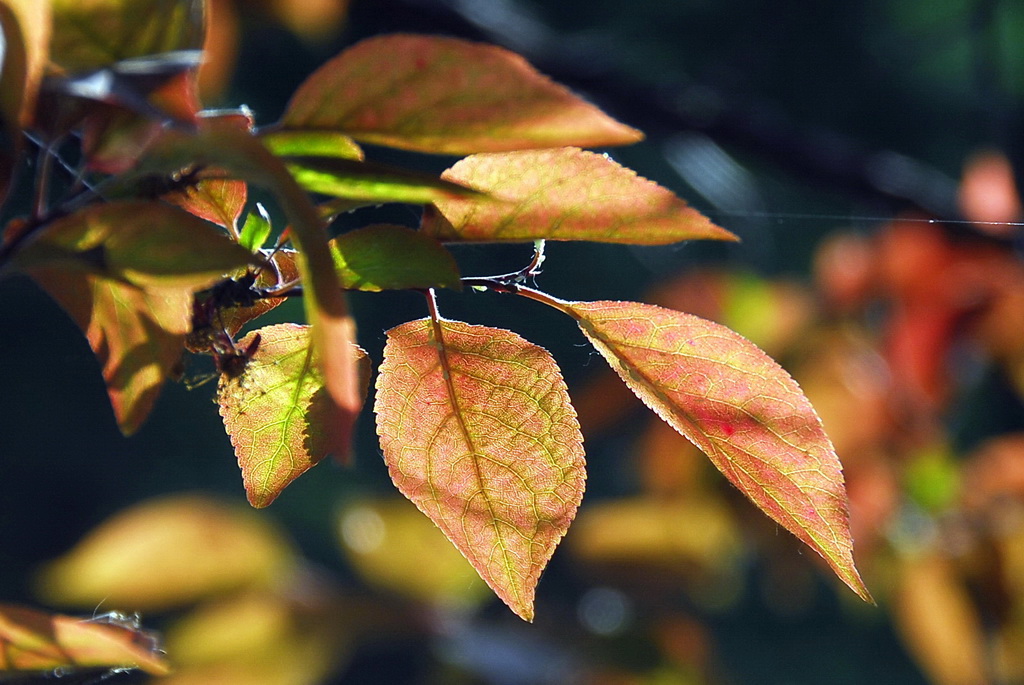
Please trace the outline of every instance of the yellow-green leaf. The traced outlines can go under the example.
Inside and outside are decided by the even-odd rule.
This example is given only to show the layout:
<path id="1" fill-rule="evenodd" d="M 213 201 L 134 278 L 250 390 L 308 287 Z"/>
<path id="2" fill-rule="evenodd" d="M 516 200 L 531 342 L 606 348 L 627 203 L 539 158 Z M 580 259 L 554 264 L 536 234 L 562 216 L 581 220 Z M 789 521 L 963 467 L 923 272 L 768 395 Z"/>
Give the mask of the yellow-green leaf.
<path id="1" fill-rule="evenodd" d="M 208 223 L 185 211 L 159 202 L 133 201 L 95 205 L 69 215 L 47 226 L 34 241 L 17 255 L 17 263 L 24 268 L 56 260 L 104 277 L 142 287 L 176 287 L 197 289 L 209 285 L 227 273 L 254 262 L 251 254 Z"/>
<path id="2" fill-rule="evenodd" d="M 369 226 L 345 233 L 332 240 L 330 245 L 342 287 L 353 290 L 374 291 L 393 289 L 460 288 L 459 272 L 453 256 L 437 242 L 421 233 L 402 226 L 381 224 Z"/>
<path id="3" fill-rule="evenodd" d="M 433 521 L 470 562 L 484 580 L 515 613 L 532 621 L 535 587 L 539 577 L 572 520 L 583 495 L 585 478 L 582 436 L 558 367 L 546 351 L 509 331 L 456 322 L 423 320 L 410 322 L 389 331 L 377 385 L 375 409 L 382 450 L 392 478 L 399 490 Z"/>
<path id="4" fill-rule="evenodd" d="M 261 135 L 261 140 L 268 150 L 279 156 L 308 156 L 337 158 L 362 161 L 364 157 L 363 152 L 355 141 L 340 133 L 329 131 L 302 131 L 277 130 Z"/>
<path id="5" fill-rule="evenodd" d="M 314 355 L 309 327 L 295 324 L 281 324 L 265 327 L 246 336 L 237 344 L 242 350 L 257 345 L 240 375 L 223 374 L 219 385 L 218 398 L 221 415 L 237 456 L 249 502 L 256 508 L 266 507 L 296 478 L 314 466 L 330 452 L 341 453 L 346 446 L 338 446 L 332 418 L 333 404 L 324 388 L 323 372 Z"/>
<path id="6" fill-rule="evenodd" d="M 643 134 L 618 122 L 538 72 L 521 57 L 502 48 L 450 38 L 401 34 L 369 38 L 327 62 L 300 86 L 288 106 L 282 121 L 284 129 L 337 131 L 369 143 L 417 151 L 460 155 L 472 153 L 573 145 L 589 147 L 635 143 Z"/>
<path id="7" fill-rule="evenodd" d="M 708 456 L 718 469 L 765 513 L 821 555 L 843 581 L 867 602 L 872 600 L 855 567 L 848 520 L 847 501 L 841 465 L 816 413 L 795 381 L 779 365 L 750 342 L 725 327 L 697 317 L 651 305 L 628 302 L 564 302 L 546 301 L 575 319 L 586 336 L 639 398 Z"/>
<path id="8" fill-rule="evenodd" d="M 46 613 L 13 605 L 0 605 L 0 680 L 5 672 L 21 683 L 18 673 L 39 672 L 38 679 L 47 680 L 55 671 L 70 675 L 75 672 L 93 669 L 140 669 L 153 675 L 165 675 L 171 670 L 157 644 L 155 635 L 142 629 L 133 618 L 115 615 L 93 619 Z"/>
<path id="9" fill-rule="evenodd" d="M 204 0 L 50 0 L 53 10 L 53 32 L 51 44 L 51 61 L 58 67 L 68 72 L 78 72 L 106 66 L 121 60 L 180 50 L 196 50 L 202 47 L 204 33 L 203 18 Z"/>
<path id="10" fill-rule="evenodd" d="M 474 155 L 463 160 L 442 174 L 442 178 L 486 192 L 492 198 L 455 198 L 435 201 L 423 217 L 423 231 L 441 241 L 530 241 L 538 239 L 573 240 L 639 244 L 665 244 L 694 239 L 736 240 L 733 234 L 715 225 L 667 189 L 619 165 L 606 156 L 573 148 Z"/>

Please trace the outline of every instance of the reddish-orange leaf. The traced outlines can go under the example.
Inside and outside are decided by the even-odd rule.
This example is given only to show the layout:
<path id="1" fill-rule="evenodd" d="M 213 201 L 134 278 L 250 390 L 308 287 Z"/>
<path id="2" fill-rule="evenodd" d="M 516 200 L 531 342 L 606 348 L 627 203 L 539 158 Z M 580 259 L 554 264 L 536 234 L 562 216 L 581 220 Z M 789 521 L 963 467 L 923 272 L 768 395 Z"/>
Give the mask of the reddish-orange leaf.
<path id="1" fill-rule="evenodd" d="M 237 223 L 247 203 L 247 185 L 244 181 L 222 178 L 207 178 L 185 188 L 165 195 L 163 199 L 179 206 L 192 214 L 230 230 L 233 234 L 237 235 Z"/>
<path id="2" fill-rule="evenodd" d="M 535 587 L 541 573 L 573 519 L 585 488 L 583 440 L 558 366 L 546 351 L 509 331 L 456 322 L 423 320 L 410 322 L 389 331 L 377 385 L 375 410 L 382 449 L 392 478 L 399 490 L 439 527 L 503 601 L 524 620 L 532 620 Z"/>
<path id="3" fill-rule="evenodd" d="M 693 239 L 735 240 L 735 235 L 715 225 L 667 189 L 616 163 L 606 156 L 573 148 L 474 155 L 459 162 L 441 177 L 482 191 L 492 198 L 454 198 L 435 201 L 433 207 L 424 215 L 423 230 L 437 239 L 447 241 L 526 241 L 538 239 L 575 240 L 640 244 L 664 244 Z"/>
<path id="4" fill-rule="evenodd" d="M 58 670 L 66 673 L 87 669 L 140 669 L 154 675 L 165 675 L 170 671 L 154 635 L 142 629 L 135 618 L 112 614 L 94 619 L 86 619 L 56 614 L 51 614 L 12 605 L 0 605 L 0 672 L 52 672 Z"/>
<path id="5" fill-rule="evenodd" d="M 728 328 L 694 316 L 651 305 L 628 302 L 563 302 L 544 296 L 539 298 L 573 317 L 587 337 L 632 390 L 662 418 L 706 453 L 717 468 L 764 512 L 820 554 L 840 578 L 867 602 L 872 600 L 855 567 L 848 522 L 847 501 L 841 465 L 816 413 L 793 378 L 761 350 Z"/>
<path id="6" fill-rule="evenodd" d="M 325 64 L 301 85 L 288 106 L 282 121 L 284 128 L 339 131 L 365 142 L 424 152 L 462 154 L 575 145 L 583 147 L 628 144 L 639 141 L 643 134 L 616 121 L 538 72 L 520 56 L 499 47 L 434 36 L 391 35 L 366 39 Z"/>
<path id="7" fill-rule="evenodd" d="M 240 375 L 223 374 L 217 394 L 222 416 L 236 453 L 250 504 L 258 508 L 267 506 L 296 478 L 317 464 L 328 453 L 346 451 L 345 435 L 337 436 L 333 430 L 336 408 L 324 387 L 324 374 L 314 354 L 309 327 L 295 324 L 281 324 L 261 328 L 239 341 L 238 346 L 243 351 L 257 345 Z M 360 349 L 357 356 L 366 360 Z"/>
<path id="8" fill-rule="evenodd" d="M 85 334 L 102 368 L 102 373 L 119 427 L 127 435 L 136 431 L 151 410 L 163 383 L 171 374 L 182 353 L 185 335 L 189 328 L 192 298 L 191 288 L 156 288 L 142 289 L 126 283 L 56 266 L 40 266 L 29 269 L 29 274 L 64 308 Z"/>

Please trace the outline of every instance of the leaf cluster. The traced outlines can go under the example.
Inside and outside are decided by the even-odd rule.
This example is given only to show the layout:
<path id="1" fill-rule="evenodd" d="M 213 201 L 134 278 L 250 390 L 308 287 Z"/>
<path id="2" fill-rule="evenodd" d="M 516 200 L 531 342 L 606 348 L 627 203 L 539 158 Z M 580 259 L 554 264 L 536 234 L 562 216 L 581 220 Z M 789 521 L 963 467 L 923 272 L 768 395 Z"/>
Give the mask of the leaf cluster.
<path id="1" fill-rule="evenodd" d="M 330 454 L 345 460 L 374 368 L 357 345 L 345 291 L 413 290 L 424 294 L 425 317 L 391 329 L 375 380 L 373 405 L 385 463 L 397 488 L 437 525 L 513 612 L 532 621 L 535 584 L 580 507 L 586 477 L 582 433 L 561 372 L 549 352 L 510 331 L 448 320 L 438 312 L 434 289 L 477 290 L 522 296 L 569 316 L 630 389 L 661 418 L 705 452 L 718 469 L 764 512 L 812 548 L 862 599 L 871 599 L 854 566 L 841 466 L 815 412 L 790 376 L 754 344 L 721 325 L 688 314 L 636 302 L 569 302 L 528 285 L 540 272 L 546 240 L 662 245 L 693 239 L 734 240 L 669 190 L 586 148 L 631 144 L 643 137 L 502 48 L 441 37 L 396 34 L 363 40 L 324 64 L 296 89 L 280 121 L 258 127 L 249 111 L 207 111 L 198 103 L 196 69 L 202 59 L 204 3 L 199 0 L 2 1 L 0 23 L 8 46 L 0 79 L 0 123 L 6 142 L 0 172 L 3 193 L 18 173 L 32 173 L 33 200 L 27 214 L 9 218 L 0 247 L 0 270 L 26 273 L 63 307 L 82 330 L 98 359 L 118 425 L 128 435 L 144 422 L 165 382 L 180 376 L 183 353 L 211 356 L 219 372 L 218 401 L 251 505 L 265 508 L 294 480 Z M 448 247 L 450 243 L 535 242 L 535 258 L 525 268 L 496 276 L 463 275 Z M 368 225 L 330 238 L 328 223 L 340 213 L 385 202 L 423 206 L 420 226 Z M 464 157 L 438 177 L 386 166 L 366 159 L 361 144 Z M 259 326 L 259 317 L 289 297 L 302 296 L 307 322 Z M 274 227 L 267 213 L 249 200 L 252 185 L 269 192 L 287 225 Z"/>

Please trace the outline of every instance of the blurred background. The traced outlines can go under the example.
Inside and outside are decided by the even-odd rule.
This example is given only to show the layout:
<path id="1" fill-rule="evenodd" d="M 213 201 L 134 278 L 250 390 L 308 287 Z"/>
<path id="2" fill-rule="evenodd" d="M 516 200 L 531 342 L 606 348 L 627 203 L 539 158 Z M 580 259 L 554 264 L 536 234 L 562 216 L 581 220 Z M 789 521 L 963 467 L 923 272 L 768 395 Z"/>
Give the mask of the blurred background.
<path id="1" fill-rule="evenodd" d="M 608 151 L 617 161 L 672 189 L 744 240 L 741 244 L 652 247 L 551 244 L 540 287 L 565 299 L 633 299 L 656 303 L 722 322 L 750 338 L 791 370 L 818 409 L 845 468 L 858 565 L 879 606 L 864 605 L 825 570 L 820 560 L 743 499 L 698 452 L 637 402 L 580 338 L 573 324 L 531 302 L 490 294 L 441 294 L 441 312 L 449 318 L 509 328 L 552 351 L 569 384 L 585 435 L 590 477 L 583 507 L 538 587 L 535 623 L 525 625 L 494 598 L 449 543 L 389 483 L 368 413 L 362 420 L 354 468 L 325 462 L 293 484 L 267 511 L 248 510 L 234 457 L 213 401 L 214 386 L 168 385 L 145 428 L 127 440 L 117 432 L 94 357 L 75 325 L 26 279 L 0 284 L 0 358 L 6 359 L 0 407 L 0 600 L 83 614 L 142 611 L 144 625 L 161 633 L 181 683 L 324 683 L 607 684 L 1024 683 L 1024 270 L 1017 180 L 1024 158 L 1024 4 L 1010 0 L 863 0 L 849 3 L 737 0 L 352 0 L 213 0 L 204 100 L 208 106 L 250 105 L 261 125 L 276 120 L 296 86 L 319 64 L 362 37 L 394 31 L 445 34 L 498 43 L 523 54 L 541 70 L 649 136 L 638 146 Z M 378 363 L 387 328 L 425 314 L 421 297 L 410 293 L 353 294 L 362 345 Z M 529 262 L 529 246 L 477 246 L 456 253 L 465 276 L 512 271 Z M 418 210 L 404 207 L 356 212 L 334 226 L 335 232 L 381 219 L 415 227 Z M 454 160 L 370 149 L 368 158 L 440 172 Z M 273 312 L 278 321 L 302 317 L 294 302 Z M 133 682 L 130 673 L 103 682 Z"/>

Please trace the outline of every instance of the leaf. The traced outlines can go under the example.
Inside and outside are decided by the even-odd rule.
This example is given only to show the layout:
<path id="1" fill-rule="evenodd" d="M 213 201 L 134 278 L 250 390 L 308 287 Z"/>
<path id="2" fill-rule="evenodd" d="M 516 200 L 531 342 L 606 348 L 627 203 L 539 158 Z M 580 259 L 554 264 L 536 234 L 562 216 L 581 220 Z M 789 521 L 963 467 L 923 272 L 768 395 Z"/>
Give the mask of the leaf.
<path id="1" fill-rule="evenodd" d="M 279 156 L 306 156 L 336 158 L 361 161 L 364 157 L 362 149 L 350 138 L 340 133 L 329 131 L 298 131 L 278 130 L 262 135 L 261 140 L 268 150 Z"/>
<path id="2" fill-rule="evenodd" d="M 247 249 L 254 252 L 262 248 L 272 231 L 271 218 L 262 204 L 256 203 L 254 210 L 248 214 L 239 235 L 239 243 Z"/>
<path id="3" fill-rule="evenodd" d="M 431 202 L 460 197 L 481 197 L 481 193 L 454 182 L 444 180 L 428 174 L 423 174 L 360 161 L 329 157 L 303 156 L 284 156 L 283 160 L 291 174 L 302 187 L 309 191 L 363 203 L 375 203 L 396 202 L 412 204 L 427 204 Z"/>
<path id="4" fill-rule="evenodd" d="M 457 155 L 570 145 L 586 147 L 635 143 L 643 134 L 616 121 L 536 71 L 522 57 L 498 47 L 449 38 L 397 34 L 367 39 L 327 62 L 300 86 L 286 109 L 281 125 L 288 130 L 339 131 L 365 142 L 416 151 Z"/>
<path id="5" fill-rule="evenodd" d="M 342 288 L 375 292 L 390 289 L 461 288 L 460 276 L 453 256 L 437 242 L 416 231 L 400 226 L 383 224 L 365 227 L 345 233 L 332 240 L 330 245 Z"/>
<path id="6" fill-rule="evenodd" d="M 17 120 L 23 126 L 27 125 L 31 119 L 40 83 L 47 62 L 52 24 L 50 0 L 3 0 L 6 7 L 4 23 L 5 52 L 14 50 L 23 52 L 24 65 L 23 86 L 23 94 L 5 93 L 5 97 L 16 97 L 20 99 L 21 109 Z M 8 83 L 13 87 L 14 81 L 8 82 L 7 61 L 12 58 L 4 54 L 3 78 L 5 90 Z M 13 36 L 14 30 L 11 26 L 17 26 L 17 40 Z M 7 11 L 13 14 L 14 24 L 9 24 L 8 19 L 12 18 Z"/>
<path id="7" fill-rule="evenodd" d="M 294 572 L 297 557 L 290 543 L 269 520 L 248 509 L 199 495 L 173 495 L 146 501 L 119 512 L 92 530 L 67 553 L 44 568 L 38 582 L 40 592 L 51 601 L 93 608 L 98 602 L 155 611 L 181 606 L 221 593 L 274 585 Z"/>
<path id="8" fill-rule="evenodd" d="M 162 199 L 178 206 L 196 216 L 228 229 L 231 234 L 237 233 L 237 224 L 246 205 L 248 193 L 245 181 L 222 178 L 204 178 L 198 182 L 164 195 Z M 262 243 L 249 250 L 260 247 Z"/>
<path id="9" fill-rule="evenodd" d="M 651 305 L 627 302 L 565 302 L 552 300 L 551 304 L 576 320 L 585 335 L 638 397 L 662 418 L 706 453 L 717 468 L 765 513 L 821 555 L 838 576 L 865 601 L 873 601 L 854 565 L 845 491 L 841 465 L 817 415 L 794 380 L 756 346 L 725 327 L 697 317 Z"/>
<path id="10" fill-rule="evenodd" d="M 139 669 L 154 675 L 166 675 L 170 669 L 152 634 L 141 629 L 133 620 L 113 615 L 109 620 L 77 618 L 58 614 L 51 614 L 7 604 L 0 604 L 0 674 L 15 672 L 58 672 L 67 675 L 75 671 L 89 669 Z"/>
<path id="11" fill-rule="evenodd" d="M 51 43 L 51 61 L 67 73 L 80 72 L 103 67 L 121 60 L 180 50 L 200 50 L 203 42 L 203 0 L 93 0 L 86 2 L 79 0 L 50 0 L 53 10 L 53 33 Z"/>
<path id="12" fill-rule="evenodd" d="M 545 350 L 508 331 L 456 322 L 423 320 L 406 323 L 389 331 L 377 385 L 375 409 L 382 450 L 392 478 L 399 490 L 433 521 L 470 562 L 484 580 L 515 613 L 531 622 L 535 587 L 541 573 L 570 524 L 582 497 L 585 479 L 582 436 L 557 364 Z"/>
<path id="13" fill-rule="evenodd" d="M 573 148 L 474 155 L 463 160 L 442 174 L 442 178 L 471 187 L 493 196 L 494 200 L 466 198 L 439 200 L 423 216 L 423 231 L 441 241 L 528 241 L 537 239 L 576 240 L 639 244 L 664 244 L 693 239 L 737 240 L 734 235 L 715 225 L 668 190 L 601 155 Z"/>
<path id="14" fill-rule="evenodd" d="M 157 202 L 133 201 L 110 203 L 88 207 L 56 221 L 44 229 L 39 238 L 18 254 L 17 261 L 23 268 L 59 259 L 107 278 L 143 287 L 203 288 L 227 273 L 254 262 L 251 254 L 206 222 L 180 209 Z"/>
<path id="15" fill-rule="evenodd" d="M 239 462 L 248 499 L 252 506 L 259 508 L 269 505 L 292 481 L 321 461 L 329 452 L 342 450 L 332 429 L 332 403 L 324 388 L 323 373 L 315 358 L 309 327 L 295 324 L 278 324 L 250 333 L 237 344 L 244 350 L 259 336 L 258 346 L 239 376 L 222 375 L 218 393 L 221 414 Z M 366 357 L 360 349 L 357 354 L 361 359 Z"/>
<path id="16" fill-rule="evenodd" d="M 29 275 L 55 300 L 63 307 L 82 330 L 99 362 L 119 428 L 126 436 L 134 433 L 141 425 L 153 406 L 163 383 L 171 374 L 181 356 L 185 335 L 189 328 L 192 294 L 190 288 L 160 288 L 142 289 L 129 284 L 56 266 L 36 266 L 28 269 Z"/>

